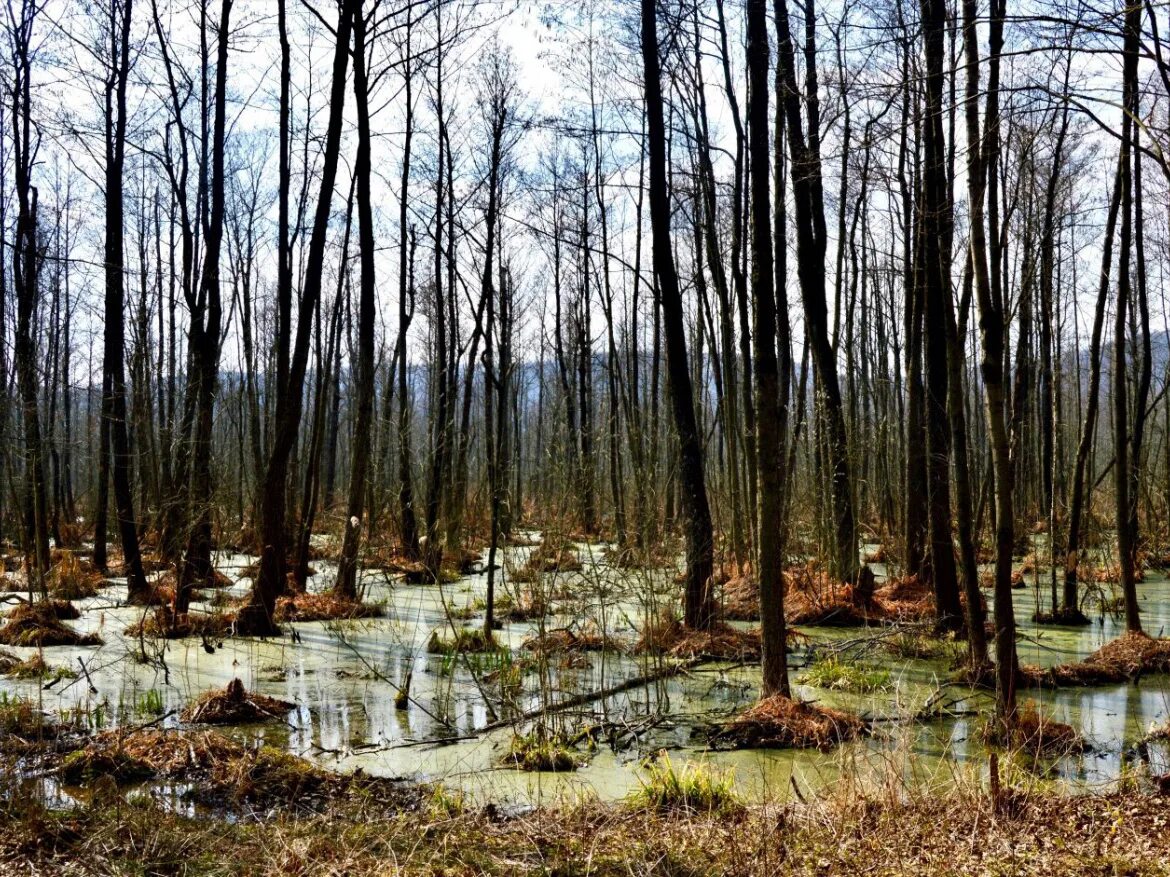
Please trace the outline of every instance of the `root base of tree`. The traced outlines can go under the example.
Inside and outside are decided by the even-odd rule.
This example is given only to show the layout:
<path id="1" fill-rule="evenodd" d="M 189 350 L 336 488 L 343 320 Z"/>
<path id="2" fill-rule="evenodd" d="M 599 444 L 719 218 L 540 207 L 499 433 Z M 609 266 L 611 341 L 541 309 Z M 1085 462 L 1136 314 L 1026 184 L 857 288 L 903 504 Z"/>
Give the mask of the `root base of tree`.
<path id="1" fill-rule="evenodd" d="M 295 708 L 295 704 L 269 697 L 258 693 L 246 691 L 241 681 L 237 677 L 222 691 L 206 692 L 190 704 L 181 714 L 181 721 L 191 724 L 237 725 L 284 719 L 291 710 Z"/>

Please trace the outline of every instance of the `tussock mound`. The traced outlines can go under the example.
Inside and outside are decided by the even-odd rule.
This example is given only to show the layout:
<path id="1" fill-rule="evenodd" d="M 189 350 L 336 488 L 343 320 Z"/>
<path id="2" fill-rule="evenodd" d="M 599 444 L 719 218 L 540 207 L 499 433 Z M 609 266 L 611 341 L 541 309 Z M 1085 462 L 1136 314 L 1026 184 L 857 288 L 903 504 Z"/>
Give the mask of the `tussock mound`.
<path id="1" fill-rule="evenodd" d="M 209 724 L 232 725 L 284 719 L 289 711 L 295 708 L 294 704 L 256 693 L 246 691 L 239 678 L 232 680 L 223 691 L 206 692 L 184 709 L 180 717 L 183 722 L 191 724 Z"/>
<path id="2" fill-rule="evenodd" d="M 89 560 L 82 561 L 73 551 L 61 550 L 55 553 L 56 561 L 49 571 L 47 578 L 47 586 L 51 596 L 64 600 L 84 599 L 95 596 L 101 586 L 105 583 L 103 575 L 93 567 Z"/>
<path id="3" fill-rule="evenodd" d="M 0 752 L 8 754 L 21 754 L 36 750 L 42 744 L 57 741 L 76 728 L 61 723 L 43 713 L 29 701 L 19 697 L 5 699 L 0 705 Z"/>
<path id="4" fill-rule="evenodd" d="M 137 638 L 143 636 L 154 638 L 177 639 L 192 637 L 201 637 L 213 639 L 221 639 L 231 634 L 235 618 L 232 613 L 223 613 L 189 612 L 176 620 L 171 605 L 161 605 L 125 629 L 125 636 Z"/>
<path id="5" fill-rule="evenodd" d="M 649 620 L 635 646 L 636 652 L 663 655 L 680 658 L 709 658 L 718 660 L 759 661 L 761 652 L 760 635 L 759 630 L 740 630 L 718 621 L 708 630 L 694 630 L 686 627 L 674 616 L 666 615 L 655 619 Z"/>
<path id="6" fill-rule="evenodd" d="M 1060 607 L 1056 611 L 1040 610 L 1035 611 L 1031 617 L 1032 621 L 1038 624 L 1049 624 L 1063 626 L 1085 626 L 1091 624 L 1091 620 L 1079 609 L 1075 608 Z"/>
<path id="7" fill-rule="evenodd" d="M 1107 684 L 1122 682 L 1138 678 L 1142 675 L 1170 673 L 1170 639 L 1151 637 L 1147 634 L 1130 632 L 1104 645 L 1082 662 L 1059 665 L 1047 670 L 1029 667 L 1024 669 L 1028 678 L 1033 684 L 1060 686 Z"/>
<path id="8" fill-rule="evenodd" d="M 849 627 L 866 625 L 886 619 L 889 615 L 881 604 L 851 584 L 835 581 L 824 571 L 812 564 L 787 570 L 785 577 L 785 615 L 790 624 Z"/>
<path id="9" fill-rule="evenodd" d="M 727 620 L 752 621 L 759 620 L 760 608 L 758 583 L 753 576 L 744 574 L 728 579 L 723 586 L 722 617 Z"/>
<path id="10" fill-rule="evenodd" d="M 505 592 L 496 594 L 494 605 L 494 615 L 497 620 L 502 619 L 514 622 L 526 622 L 541 618 L 551 614 L 552 609 L 551 601 L 547 594 L 531 592 L 527 590 L 517 595 Z M 481 606 L 478 601 L 475 609 L 486 608 L 486 604 Z"/>
<path id="11" fill-rule="evenodd" d="M 23 663 L 20 658 L 8 652 L 0 651 L 0 674 L 8 674 Z"/>
<path id="12" fill-rule="evenodd" d="M 743 713 L 717 730 L 711 737 L 711 744 L 725 748 L 813 748 L 825 751 L 842 742 L 858 738 L 867 732 L 867 725 L 860 717 L 846 712 L 799 701 L 780 695 L 774 695 L 760 701 Z"/>
<path id="13" fill-rule="evenodd" d="M 75 619 L 81 616 L 76 608 L 66 601 L 50 600 L 30 604 L 23 603 L 4 616 L 4 625 L 0 629 L 0 644 L 10 646 L 93 646 L 102 645 L 102 638 L 95 634 L 82 634 L 62 622 L 62 619 Z"/>
<path id="14" fill-rule="evenodd" d="M 575 572 L 581 570 L 583 566 L 576 551 L 571 542 L 565 541 L 554 543 L 545 541 L 532 550 L 528 558 L 524 568 L 533 573 Z"/>
<path id="15" fill-rule="evenodd" d="M 526 640 L 521 647 L 526 650 L 546 654 L 573 652 L 589 652 L 606 651 L 623 652 L 627 650 L 627 644 L 611 637 L 605 637 L 592 625 L 587 625 L 578 630 L 566 627 L 547 631 L 543 634 Z"/>
<path id="16" fill-rule="evenodd" d="M 1090 579 L 1100 584 L 1120 583 L 1121 579 L 1121 575 L 1120 564 L 1115 563 L 1109 565 L 1096 567 L 1092 572 Z M 1135 582 L 1140 583 L 1144 581 L 1144 570 L 1141 565 L 1136 565 L 1134 572 Z"/>
<path id="17" fill-rule="evenodd" d="M 1090 748 L 1084 740 L 1072 727 L 1041 714 L 1033 702 L 1027 702 L 1020 706 L 1014 719 L 1006 729 L 992 722 L 985 731 L 984 735 L 988 742 L 1021 750 L 1037 757 L 1058 757 L 1085 752 Z"/>
<path id="18" fill-rule="evenodd" d="M 246 747 L 212 731 L 172 731 L 152 729 L 131 732 L 109 731 L 96 735 L 86 747 L 66 756 L 60 770 L 68 781 L 77 782 L 103 775 L 112 776 L 117 782 L 134 782 L 150 778 L 174 779 L 192 783 L 190 798 L 211 805 L 242 804 L 269 806 L 292 804 L 309 809 L 311 796 L 326 790 L 343 792 L 358 779 L 330 774 L 300 758 L 268 746 Z"/>
<path id="19" fill-rule="evenodd" d="M 278 623 L 297 621 L 320 621 L 379 617 L 385 614 L 380 605 L 341 599 L 330 593 L 300 593 L 278 598 L 274 615 Z"/>
<path id="20" fill-rule="evenodd" d="M 907 622 L 928 620 L 934 617 L 936 613 L 934 593 L 931 587 L 916 575 L 912 575 L 886 581 L 882 588 L 876 590 L 874 601 L 887 619 Z"/>

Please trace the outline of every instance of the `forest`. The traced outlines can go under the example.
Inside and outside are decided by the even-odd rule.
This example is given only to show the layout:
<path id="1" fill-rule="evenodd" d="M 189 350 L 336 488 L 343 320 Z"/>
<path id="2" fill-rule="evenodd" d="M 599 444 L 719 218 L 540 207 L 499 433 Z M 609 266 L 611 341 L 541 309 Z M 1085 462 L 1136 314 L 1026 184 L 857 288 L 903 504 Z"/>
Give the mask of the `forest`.
<path id="1" fill-rule="evenodd" d="M 580 0 L 7 0 L 0 48 L 0 874 L 1167 874 L 1170 857 L 1170 168 L 1170 7 L 1162 0 Z"/>

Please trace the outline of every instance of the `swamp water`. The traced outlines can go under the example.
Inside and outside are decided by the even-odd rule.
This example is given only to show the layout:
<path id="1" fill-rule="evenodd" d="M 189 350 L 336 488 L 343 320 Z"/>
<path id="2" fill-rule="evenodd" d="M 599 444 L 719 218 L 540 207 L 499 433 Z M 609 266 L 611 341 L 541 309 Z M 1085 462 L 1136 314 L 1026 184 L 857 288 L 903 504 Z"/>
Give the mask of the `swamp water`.
<path id="1" fill-rule="evenodd" d="M 676 765 L 693 759 L 731 770 L 739 793 L 749 800 L 773 800 L 855 779 L 900 777 L 905 784 L 929 789 L 981 774 L 987 762 L 975 711 L 990 709 L 990 695 L 946 684 L 950 659 L 895 659 L 880 644 L 883 628 L 799 628 L 811 638 L 789 657 L 795 682 L 814 655 L 833 651 L 889 672 L 889 684 L 870 694 L 852 694 L 795 684 L 794 695 L 856 712 L 874 721 L 874 736 L 828 752 L 784 750 L 707 751 L 699 730 L 752 704 L 758 689 L 758 667 L 707 663 L 682 674 L 552 714 L 547 726 L 571 736 L 590 729 L 597 744 L 579 747 L 585 766 L 573 773 L 527 773 L 501 765 L 514 736 L 510 718 L 655 672 L 659 659 L 608 652 L 550 656 L 538 673 L 523 643 L 541 630 L 585 624 L 626 643 L 634 641 L 645 617 L 655 617 L 674 589 L 666 571 L 628 571 L 607 564 L 602 546 L 578 545 L 582 572 L 543 574 L 540 587 L 555 597 L 556 614 L 538 621 L 506 622 L 495 638 L 510 651 L 484 655 L 434 655 L 425 649 L 433 632 L 450 636 L 456 626 L 482 627 L 486 575 L 480 572 L 446 585 L 408 585 L 377 570 L 363 573 L 365 599 L 386 605 L 385 618 L 285 625 L 292 635 L 270 640 L 228 639 L 206 645 L 197 638 L 166 642 L 128 638 L 123 633 L 145 610 L 123 605 L 124 582 L 76 604 L 83 612 L 76 629 L 101 633 L 105 646 L 44 648 L 45 662 L 74 670 L 78 677 L 51 684 L 0 678 L 0 696 L 27 698 L 49 712 L 80 710 L 93 728 L 178 725 L 178 713 L 193 697 L 239 678 L 252 690 L 298 704 L 283 723 L 220 729 L 233 738 L 279 746 L 331 769 L 442 783 L 479 801 L 535 805 L 581 794 L 616 800 L 640 786 L 640 759 L 665 748 Z M 1170 677 L 1152 676 L 1133 684 L 1019 693 L 1038 702 L 1043 714 L 1074 726 L 1093 747 L 1089 753 L 1026 765 L 1030 777 L 1074 791 L 1107 788 L 1147 761 L 1152 772 L 1170 771 L 1170 753 L 1164 745 L 1135 746 L 1152 727 L 1166 725 L 1170 710 Z M 1029 621 L 1038 596 L 1030 577 L 1028 589 L 1014 591 L 1021 662 L 1048 666 L 1081 659 L 1123 631 L 1120 621 L 1105 613 L 1083 628 L 1038 626 Z M 1163 636 L 1170 627 L 1170 578 L 1155 574 L 1138 586 L 1146 632 Z M 219 594 L 244 595 L 252 582 L 241 574 L 255 557 L 231 555 L 217 557 L 217 568 L 236 583 Z M 318 561 L 309 590 L 330 587 L 336 567 Z M 945 704 L 950 714 L 921 723 L 910 720 L 929 702 Z M 521 567 L 530 548 L 506 549 L 506 568 Z M 409 677 L 411 699 L 405 709 L 395 708 L 395 695 Z M 497 578 L 497 594 L 519 590 Z M 43 784 L 43 792 L 55 799 L 66 792 Z M 466 621 L 448 621 L 450 614 L 467 614 Z M 35 650 L 10 649 L 23 659 Z"/>

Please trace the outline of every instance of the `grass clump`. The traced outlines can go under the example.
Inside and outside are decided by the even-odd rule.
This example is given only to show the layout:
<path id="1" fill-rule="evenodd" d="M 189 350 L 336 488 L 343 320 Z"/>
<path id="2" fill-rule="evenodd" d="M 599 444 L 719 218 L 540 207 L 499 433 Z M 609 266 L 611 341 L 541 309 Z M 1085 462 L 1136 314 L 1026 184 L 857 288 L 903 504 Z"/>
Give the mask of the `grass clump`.
<path id="1" fill-rule="evenodd" d="M 583 570 L 583 565 L 572 542 L 567 540 L 557 540 L 549 538 L 538 545 L 531 551 L 524 566 L 509 573 L 513 582 L 532 583 L 543 573 L 577 572 Z"/>
<path id="2" fill-rule="evenodd" d="M 552 629 L 526 640 L 521 646 L 526 650 L 541 654 L 576 653 L 608 651 L 621 653 L 627 650 L 627 645 L 620 640 L 602 634 L 595 624 L 588 623 L 578 627 L 568 627 Z"/>
<path id="3" fill-rule="evenodd" d="M 1030 685 L 1043 687 L 1084 686 L 1120 683 L 1138 679 L 1144 674 L 1170 674 L 1170 638 L 1155 638 L 1140 632 L 1128 632 L 1107 643 L 1083 661 L 1063 664 L 1048 668 L 1021 666 L 1022 680 Z"/>
<path id="4" fill-rule="evenodd" d="M 206 692 L 190 704 L 181 714 L 182 721 L 192 724 L 246 724 L 264 721 L 283 720 L 291 710 L 295 708 L 295 704 L 269 697 L 258 693 L 246 691 L 241 681 L 237 678 L 232 680 L 224 690 Z"/>
<path id="5" fill-rule="evenodd" d="M 648 619 L 635 646 L 636 652 L 688 659 L 696 658 L 753 662 L 760 660 L 761 650 L 760 633 L 758 629 L 742 630 L 721 622 L 715 622 L 708 630 L 696 630 L 686 627 L 676 615 L 668 611 L 655 618 Z"/>
<path id="6" fill-rule="evenodd" d="M 885 648 L 893 657 L 907 659 L 928 659 L 945 658 L 954 663 L 960 662 L 966 654 L 965 644 L 950 637 L 941 637 L 932 635 L 924 630 L 906 629 L 899 631 L 884 641 Z"/>
<path id="7" fill-rule="evenodd" d="M 11 749 L 15 742 L 17 749 L 23 748 L 22 744 L 54 739 L 61 733 L 62 727 L 39 710 L 27 699 L 20 697 L 10 697 L 7 692 L 0 692 L 0 749 Z"/>
<path id="8" fill-rule="evenodd" d="M 171 731 L 159 729 L 146 729 L 128 733 L 116 730 L 99 733 L 84 747 L 70 754 L 63 760 L 60 772 L 67 782 L 79 783 L 106 775 L 121 783 L 132 783 L 154 778 L 179 780 L 193 784 L 189 796 L 198 802 L 215 805 L 309 803 L 306 799 L 324 789 L 343 790 L 355 781 L 329 773 L 296 756 L 269 746 L 249 747 L 211 731 Z"/>
<path id="9" fill-rule="evenodd" d="M 758 621 L 760 616 L 759 587 L 754 576 L 746 574 L 731 577 L 723 584 L 723 596 L 721 614 L 724 620 Z"/>
<path id="10" fill-rule="evenodd" d="M 100 571 L 96 570 L 88 560 L 84 562 L 72 551 L 62 550 L 59 554 L 59 560 L 50 568 L 47 578 L 47 585 L 50 593 L 53 597 L 65 600 L 83 599 L 96 596 L 99 588 L 104 584 L 104 578 Z"/>
<path id="11" fill-rule="evenodd" d="M 888 690 L 891 684 L 891 675 L 889 670 L 842 662 L 833 656 L 813 662 L 798 680 L 800 684 L 832 690 L 865 693 L 872 693 Z"/>
<path id="12" fill-rule="evenodd" d="M 505 766 L 531 772 L 575 772 L 582 764 L 573 750 L 559 736 L 534 733 L 526 735 L 515 735 L 503 760 Z"/>
<path id="13" fill-rule="evenodd" d="M 450 655 L 462 653 L 492 651 L 498 648 L 494 638 L 479 628 L 457 628 L 451 637 L 444 636 L 439 630 L 433 631 L 428 641 L 426 649 L 428 653 L 438 655 Z"/>
<path id="14" fill-rule="evenodd" d="M 1084 739 L 1069 725 L 1042 714 L 1034 702 L 1029 701 L 1020 705 L 1013 719 L 1006 723 L 993 718 L 988 720 L 982 731 L 983 740 L 990 745 L 1017 750 L 1036 757 L 1056 758 L 1086 752 L 1090 748 Z"/>
<path id="15" fill-rule="evenodd" d="M 467 809 L 467 803 L 464 794 L 459 791 L 452 791 L 441 783 L 435 783 L 431 788 L 431 792 L 425 808 L 430 817 L 440 819 L 452 819 L 463 815 Z"/>
<path id="16" fill-rule="evenodd" d="M 212 612 L 189 612 L 176 618 L 171 605 L 162 605 L 146 613 L 142 618 L 128 626 L 124 632 L 126 636 L 134 638 L 145 637 L 155 639 L 181 639 L 191 637 L 219 640 L 231 635 L 235 617 L 234 613 L 218 611 Z"/>
<path id="17" fill-rule="evenodd" d="M 732 770 L 720 771 L 704 763 L 687 762 L 681 767 L 676 767 L 667 753 L 663 752 L 660 758 L 644 763 L 644 775 L 640 777 L 640 788 L 629 795 L 628 802 L 632 807 L 663 813 L 726 815 L 741 810 L 743 806 L 734 791 Z"/>
<path id="18" fill-rule="evenodd" d="M 861 737 L 869 730 L 866 722 L 854 714 L 797 700 L 778 694 L 764 698 L 734 719 L 718 728 L 710 737 L 710 742 L 721 748 L 795 748 L 829 750 L 840 743 Z"/>
<path id="19" fill-rule="evenodd" d="M 25 660 L 10 664 L 2 659 L 12 656 L 0 655 L 0 672 L 13 679 L 28 679 L 47 680 L 50 685 L 60 681 L 76 678 L 76 672 L 65 666 L 47 664 L 42 655 L 38 653 Z"/>
<path id="20" fill-rule="evenodd" d="M 10 646 L 93 646 L 102 645 L 102 638 L 96 634 L 82 634 L 65 624 L 61 620 L 80 617 L 76 608 L 66 601 L 49 600 L 32 603 L 22 603 L 4 617 L 4 623 L 0 630 L 0 644 Z"/>
<path id="21" fill-rule="evenodd" d="M 385 615 L 381 605 L 338 598 L 330 592 L 324 593 L 298 593 L 278 598 L 274 614 L 275 620 L 279 623 L 298 621 L 303 622 L 371 618 Z"/>

